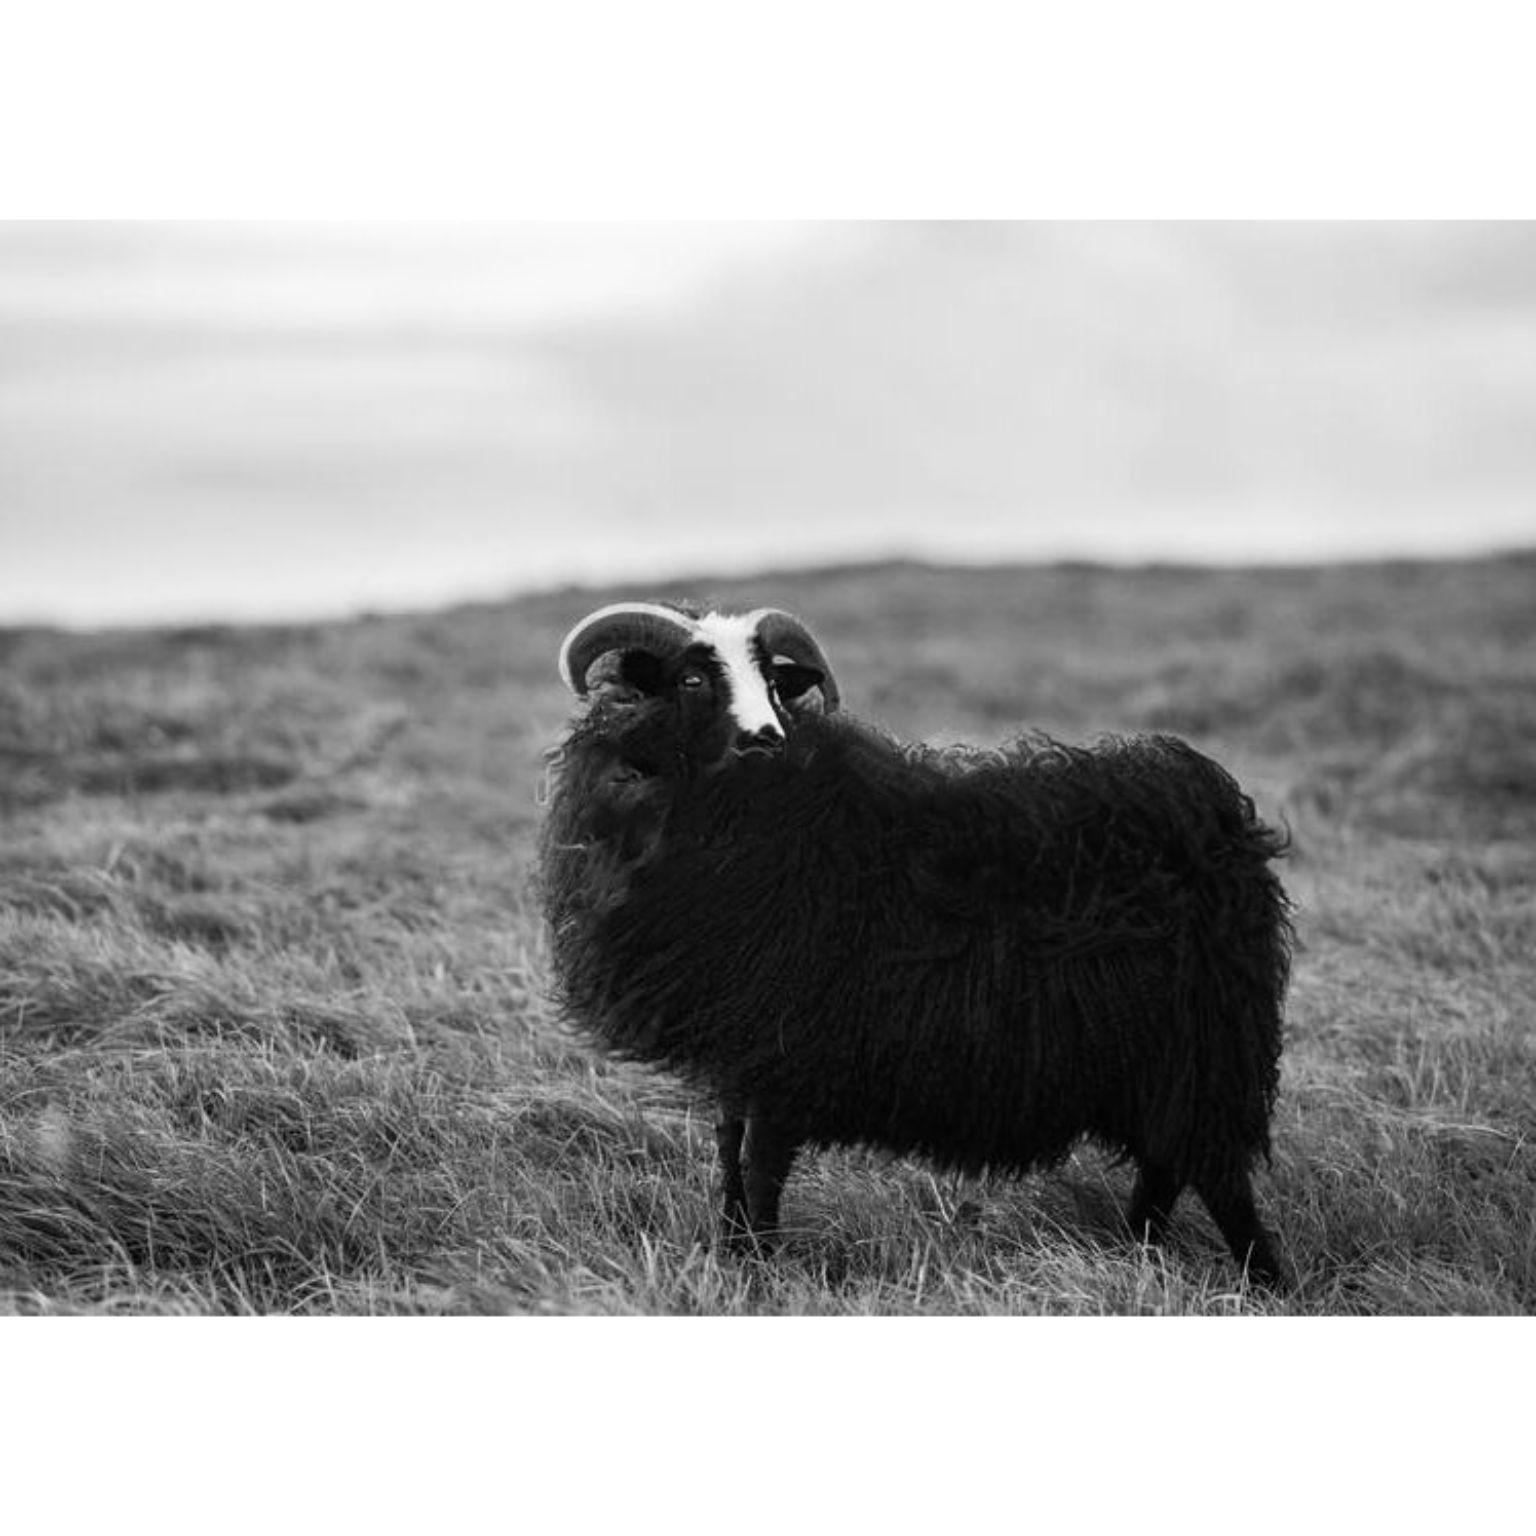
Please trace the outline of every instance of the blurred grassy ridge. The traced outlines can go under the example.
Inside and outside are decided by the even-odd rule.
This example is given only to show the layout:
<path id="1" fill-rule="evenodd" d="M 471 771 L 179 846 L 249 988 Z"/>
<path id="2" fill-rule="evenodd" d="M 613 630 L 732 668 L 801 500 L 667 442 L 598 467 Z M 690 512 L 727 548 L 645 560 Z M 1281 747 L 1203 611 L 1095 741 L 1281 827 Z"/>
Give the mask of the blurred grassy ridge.
<path id="1" fill-rule="evenodd" d="M 0 1307 L 25 1311 L 1211 1311 L 1235 1305 L 1326 1311 L 1531 1311 L 1536 1284 L 1536 557 L 1481 562 L 1248 572 L 1067 567 L 960 571 L 899 564 L 625 591 L 560 591 L 449 612 L 300 627 L 100 633 L 0 630 Z M 1288 1302 L 1238 1298 L 1203 1215 L 1182 1211 L 1171 1256 L 1142 1256 L 1115 1232 L 1125 1174 L 1086 1152 L 1059 1173 L 1018 1182 L 937 1180 L 923 1168 L 856 1153 L 810 1159 L 791 1181 L 787 1215 L 805 1230 L 775 1267 L 736 1263 L 713 1253 L 709 1115 L 671 1083 L 607 1063 L 564 1032 L 545 1000 L 541 929 L 526 884 L 543 759 L 570 713 L 553 661 L 564 630 L 590 608 L 622 596 L 687 597 L 798 610 L 825 641 L 850 708 L 913 737 L 997 742 L 1025 724 L 1071 737 L 1151 729 L 1177 732 L 1226 762 L 1295 843 L 1286 878 L 1302 910 L 1276 1159 L 1263 1191 L 1303 1284 Z"/>

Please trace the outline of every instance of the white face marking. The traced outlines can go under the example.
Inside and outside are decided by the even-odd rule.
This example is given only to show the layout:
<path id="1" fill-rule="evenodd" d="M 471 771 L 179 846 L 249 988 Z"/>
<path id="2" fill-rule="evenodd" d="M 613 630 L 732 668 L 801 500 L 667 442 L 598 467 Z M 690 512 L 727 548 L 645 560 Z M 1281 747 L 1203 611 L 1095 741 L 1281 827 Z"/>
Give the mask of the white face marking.
<path id="1" fill-rule="evenodd" d="M 731 713 L 741 731 L 751 733 L 765 730 L 782 738 L 783 730 L 770 696 L 767 681 L 756 663 L 753 640 L 757 624 L 765 610 L 757 610 L 749 614 L 737 616 L 710 614 L 698 621 L 696 627 L 700 639 L 712 645 L 725 670 L 732 694 Z"/>

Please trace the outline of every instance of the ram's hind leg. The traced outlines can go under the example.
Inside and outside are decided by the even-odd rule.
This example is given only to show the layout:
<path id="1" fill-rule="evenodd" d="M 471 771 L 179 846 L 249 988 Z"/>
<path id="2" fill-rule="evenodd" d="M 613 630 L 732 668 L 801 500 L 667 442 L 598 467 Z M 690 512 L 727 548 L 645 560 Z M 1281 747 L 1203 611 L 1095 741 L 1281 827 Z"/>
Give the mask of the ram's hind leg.
<path id="1" fill-rule="evenodd" d="M 748 1230 L 748 1211 L 741 1156 L 746 1126 L 746 1120 L 733 1105 L 721 1104 L 715 1127 L 715 1138 L 723 1185 L 723 1225 L 727 1238 L 736 1238 Z"/>
<path id="2" fill-rule="evenodd" d="M 755 1114 L 748 1120 L 745 1144 L 745 1189 L 749 1230 L 759 1246 L 766 1249 L 773 1246 L 778 1236 L 780 1203 L 783 1187 L 798 1147 L 798 1139 L 759 1114 Z"/>
<path id="3" fill-rule="evenodd" d="M 1245 1267 L 1251 1283 L 1272 1290 L 1284 1289 L 1286 1282 L 1283 1268 L 1273 1241 L 1258 1215 L 1248 1174 L 1244 1172 L 1234 1178 L 1197 1183 L 1196 1187 L 1238 1263 Z"/>
<path id="4" fill-rule="evenodd" d="M 1174 1204 L 1183 1188 L 1182 1182 L 1161 1165 L 1149 1159 L 1141 1159 L 1138 1164 L 1138 1174 L 1127 1216 L 1128 1224 L 1135 1240 L 1156 1243 L 1162 1242 Z"/>

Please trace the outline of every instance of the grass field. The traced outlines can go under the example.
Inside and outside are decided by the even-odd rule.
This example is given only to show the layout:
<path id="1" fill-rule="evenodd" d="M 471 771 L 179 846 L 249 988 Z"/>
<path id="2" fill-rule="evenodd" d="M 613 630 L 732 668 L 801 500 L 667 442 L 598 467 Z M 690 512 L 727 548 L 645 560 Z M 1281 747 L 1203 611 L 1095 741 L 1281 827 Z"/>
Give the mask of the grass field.
<path id="1" fill-rule="evenodd" d="M 1536 1293 L 1536 555 L 1485 562 L 1236 572 L 1071 567 L 960 572 L 896 565 L 612 593 L 565 591 L 450 612 L 307 627 L 110 633 L 0 632 L 0 1309 L 12 1312 L 1199 1313 L 1531 1313 Z M 1198 1203 L 1182 1201 L 1167 1251 L 1141 1251 L 1117 1227 L 1131 1174 L 1087 1148 L 1059 1170 L 1018 1181 L 967 1181 L 863 1152 L 802 1159 L 785 1195 L 792 1240 L 772 1263 L 716 1252 L 710 1110 L 670 1081 L 607 1062 L 558 1023 L 548 1003 L 539 918 L 527 887 L 542 760 L 568 714 L 553 658 L 564 629 L 597 602 L 654 594 L 795 607 L 823 636 L 850 707 L 909 735 L 994 742 L 1025 723 L 1071 737 L 1136 728 L 1174 730 L 1220 758 L 1295 839 L 1285 876 L 1300 913 L 1275 1155 L 1258 1188 L 1299 1284 L 1278 1300 L 1245 1291 Z"/>

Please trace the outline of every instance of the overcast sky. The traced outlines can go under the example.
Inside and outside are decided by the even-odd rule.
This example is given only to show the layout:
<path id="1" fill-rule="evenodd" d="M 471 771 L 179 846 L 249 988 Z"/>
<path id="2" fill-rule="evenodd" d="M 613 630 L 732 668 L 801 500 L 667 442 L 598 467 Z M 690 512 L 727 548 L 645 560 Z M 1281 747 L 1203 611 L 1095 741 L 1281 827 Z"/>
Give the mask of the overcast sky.
<path id="1" fill-rule="evenodd" d="M 949 557 L 1258 560 L 1469 551 L 1536 543 L 1536 225 L 1232 224 L 353 226 L 0 224 L 0 618 L 101 622 L 312 615 L 485 596 L 553 581 L 632 576 L 639 592 L 669 574 L 904 553 Z"/>

